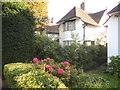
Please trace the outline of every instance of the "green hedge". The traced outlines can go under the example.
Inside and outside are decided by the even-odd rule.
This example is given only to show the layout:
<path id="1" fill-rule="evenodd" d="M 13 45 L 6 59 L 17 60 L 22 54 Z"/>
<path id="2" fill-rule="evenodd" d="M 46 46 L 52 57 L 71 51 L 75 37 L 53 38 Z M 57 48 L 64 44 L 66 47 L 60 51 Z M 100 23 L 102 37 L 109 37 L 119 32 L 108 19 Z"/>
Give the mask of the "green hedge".
<path id="1" fill-rule="evenodd" d="M 34 33 L 35 24 L 33 14 L 34 13 L 30 12 L 30 11 L 26 5 L 26 3 L 24 2 L 2 2 L 2 49 L 3 53 L 2 51 L 3 59 L 2 57 L 3 63 L 3 65 L 8 63 L 19 62 L 17 61 L 24 62 L 26 61 L 24 60 L 29 60 L 33 58 L 33 53 Z"/>
<path id="2" fill-rule="evenodd" d="M 9 88 L 66 88 L 66 86 L 60 81 L 51 75 L 44 71 L 38 70 L 40 69 L 35 69 L 31 64 L 19 63 L 13 63 L 9 64 L 6 64 L 4 67 L 4 74 L 8 84 Z"/>

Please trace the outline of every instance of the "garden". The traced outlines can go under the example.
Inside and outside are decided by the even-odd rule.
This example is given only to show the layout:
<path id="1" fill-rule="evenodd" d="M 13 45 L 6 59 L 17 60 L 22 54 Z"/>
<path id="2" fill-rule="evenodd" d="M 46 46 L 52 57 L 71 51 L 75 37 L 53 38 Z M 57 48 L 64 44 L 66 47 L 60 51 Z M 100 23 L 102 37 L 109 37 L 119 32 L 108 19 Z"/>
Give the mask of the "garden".
<path id="1" fill-rule="evenodd" d="M 70 46 L 66 46 L 62 47 L 57 41 L 54 41 L 50 38 L 44 35 L 35 34 L 34 32 L 38 29 L 36 26 L 38 24 L 37 20 L 35 23 L 36 18 L 33 11 L 30 8 L 35 7 L 40 5 L 37 3 L 35 3 L 35 6 L 31 6 L 34 2 L 32 4 L 28 3 L 22 3 L 24 2 L 19 3 L 11 2 L 3 2 L 2 5 L 2 25 L 3 23 L 2 31 L 3 29 L 2 36 L 2 69 L 2 74 L 3 74 L 2 78 L 6 81 L 7 85 L 7 88 L 17 88 L 26 89 L 35 88 L 33 89 L 40 88 L 55 88 L 53 89 L 62 88 L 70 89 L 81 88 L 119 88 L 120 78 L 120 56 L 114 56 L 109 59 L 111 59 L 111 63 L 107 64 L 107 49 L 105 46 L 99 45 L 93 45 L 89 46 L 85 44 L 72 43 Z M 96 68 L 97 68 L 103 64 L 107 65 L 106 66 L 104 70 L 96 72 L 92 71 Z M 40 25 L 44 24 L 43 23 L 46 18 L 45 11 L 41 16 L 42 21 L 38 20 Z M 43 3 L 39 3 L 44 6 L 47 4 Z"/>
<path id="2" fill-rule="evenodd" d="M 40 36 L 36 35 L 36 37 L 35 42 L 36 40 L 35 46 L 34 55 L 33 59 L 29 60 L 12 62 L 4 65 L 4 75 L 9 88 L 70 88 L 68 89 L 77 88 L 119 88 L 120 66 L 119 67 L 120 62 L 120 58 L 119 56 L 115 56 L 111 57 L 112 62 L 106 68 L 106 69 L 101 72 L 88 72 L 96 68 L 102 64 L 107 62 L 103 60 L 106 60 L 105 56 L 100 54 L 101 50 L 101 46 L 92 46 L 82 45 L 76 44 L 74 43 L 69 46 L 62 47 L 55 41 L 53 41 L 49 38 L 45 36 Z"/>

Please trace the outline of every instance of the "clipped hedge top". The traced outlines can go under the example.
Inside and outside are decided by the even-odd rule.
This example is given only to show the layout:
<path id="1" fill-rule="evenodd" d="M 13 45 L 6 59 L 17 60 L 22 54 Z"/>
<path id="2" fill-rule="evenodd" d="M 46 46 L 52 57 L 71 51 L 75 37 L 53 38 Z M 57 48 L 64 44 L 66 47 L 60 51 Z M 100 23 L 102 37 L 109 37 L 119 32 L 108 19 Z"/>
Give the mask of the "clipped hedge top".
<path id="1" fill-rule="evenodd" d="M 9 64 L 6 64 L 4 67 L 4 74 L 8 83 L 9 87 L 12 88 L 66 88 L 66 86 L 58 79 L 57 79 L 48 73 L 42 70 L 36 69 L 30 64 L 20 63 L 13 63 Z"/>

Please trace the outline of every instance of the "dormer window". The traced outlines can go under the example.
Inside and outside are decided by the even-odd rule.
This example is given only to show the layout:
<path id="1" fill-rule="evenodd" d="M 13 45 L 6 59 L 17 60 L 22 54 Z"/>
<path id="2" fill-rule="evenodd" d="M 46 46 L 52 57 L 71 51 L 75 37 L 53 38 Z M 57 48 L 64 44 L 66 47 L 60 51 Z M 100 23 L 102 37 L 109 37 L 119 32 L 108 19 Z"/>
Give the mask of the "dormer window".
<path id="1" fill-rule="evenodd" d="M 71 31 L 75 30 L 75 20 L 71 20 L 73 21 L 68 21 L 64 23 L 64 31 Z"/>

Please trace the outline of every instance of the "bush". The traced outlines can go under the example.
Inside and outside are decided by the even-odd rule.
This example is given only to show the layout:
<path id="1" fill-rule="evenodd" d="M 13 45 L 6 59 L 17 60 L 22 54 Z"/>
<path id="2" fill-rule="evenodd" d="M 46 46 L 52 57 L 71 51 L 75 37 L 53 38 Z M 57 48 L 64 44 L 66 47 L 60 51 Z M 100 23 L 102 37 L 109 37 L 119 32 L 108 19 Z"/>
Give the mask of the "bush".
<path id="1" fill-rule="evenodd" d="M 9 64 L 6 64 L 4 67 L 4 74 L 6 79 L 9 86 L 9 88 L 66 88 L 66 86 L 58 79 L 57 79 L 48 73 L 42 70 L 36 69 L 30 64 L 20 63 L 13 63 Z"/>
<path id="2" fill-rule="evenodd" d="M 36 68 L 41 69 L 41 67 L 42 65 L 45 69 L 42 68 L 42 70 L 44 70 L 49 73 L 53 75 L 54 77 L 58 78 L 69 88 L 105 88 L 109 87 L 110 81 L 99 75 L 95 74 L 88 74 L 84 73 L 82 69 L 78 68 L 80 69 L 76 69 L 76 67 L 72 65 L 68 62 L 57 63 L 52 59 L 49 58 L 42 60 L 39 61 L 37 58 L 33 58 L 35 59 L 33 60 L 35 64 L 34 65 Z"/>
<path id="3" fill-rule="evenodd" d="M 45 36 L 36 35 L 35 38 L 35 43 L 34 56 L 38 58 L 44 59 L 45 58 L 49 58 L 47 57 L 51 58 L 56 59 L 58 60 L 59 56 L 59 52 L 61 48 L 61 47 L 58 43 L 58 42 L 51 40 L 49 37 Z"/>
<path id="4" fill-rule="evenodd" d="M 106 47 L 102 46 L 97 46 L 93 45 L 89 46 L 85 45 L 81 45 L 73 43 L 74 44 L 72 44 L 69 46 L 67 46 L 63 47 L 61 55 L 61 57 L 64 57 L 64 60 L 68 61 L 73 64 L 77 65 L 77 67 L 81 67 L 85 70 L 89 70 L 98 66 L 102 64 L 102 63 L 106 63 Z"/>
<path id="5" fill-rule="evenodd" d="M 110 84 L 108 83 L 109 81 L 105 79 L 101 76 L 93 74 L 86 75 L 88 74 L 85 73 L 83 74 L 79 74 L 79 75 L 75 77 L 75 81 L 73 82 L 75 82 L 72 86 L 71 84 L 71 88 L 105 88 Z"/>
<path id="6" fill-rule="evenodd" d="M 116 56 L 114 56 L 110 57 L 111 62 L 108 64 L 108 69 L 107 70 L 109 73 L 118 75 L 120 78 L 120 55 Z"/>
<path id="7" fill-rule="evenodd" d="M 25 60 L 28 60 L 33 58 L 33 48 L 34 44 L 33 46 L 34 40 L 34 25 L 35 27 L 34 18 L 32 12 L 31 13 L 27 7 L 25 2 L 2 2 L 2 27 L 3 25 L 2 30 L 2 49 L 3 59 L 2 57 L 3 61 L 3 65 L 9 63 L 16 62 L 20 61 L 25 62 Z"/>
<path id="8" fill-rule="evenodd" d="M 96 74 L 91 74 L 87 75 L 87 74 L 83 72 L 83 70 L 79 68 L 80 69 L 76 69 L 76 67 L 71 65 L 70 63 L 65 61 L 61 63 L 57 63 L 52 59 L 49 58 L 42 60 L 39 61 L 37 58 L 34 58 L 33 60 L 35 68 L 39 69 L 44 70 L 55 77 L 56 78 L 57 78 L 63 82 L 68 88 L 103 88 L 108 86 L 110 84 L 108 83 L 109 81 L 105 79 L 101 76 L 95 75 Z M 43 67 L 45 68 L 41 68 L 41 66 Z"/>
<path id="9" fill-rule="evenodd" d="M 78 67 L 82 67 L 85 70 L 89 70 L 93 68 L 97 67 L 102 64 L 105 63 L 106 63 L 106 56 L 107 58 L 106 51 L 106 47 L 102 46 L 100 46 L 90 45 L 92 46 L 82 45 L 74 43 L 69 46 L 67 46 L 61 47 L 57 42 L 52 40 L 48 37 L 46 36 L 42 36 L 36 35 L 35 45 L 34 56 L 42 59 L 47 58 L 52 58 L 56 61 L 58 62 L 62 62 L 67 61 Z"/>

